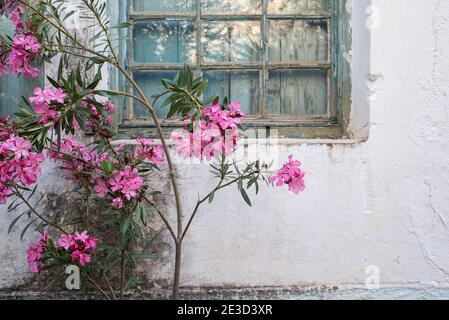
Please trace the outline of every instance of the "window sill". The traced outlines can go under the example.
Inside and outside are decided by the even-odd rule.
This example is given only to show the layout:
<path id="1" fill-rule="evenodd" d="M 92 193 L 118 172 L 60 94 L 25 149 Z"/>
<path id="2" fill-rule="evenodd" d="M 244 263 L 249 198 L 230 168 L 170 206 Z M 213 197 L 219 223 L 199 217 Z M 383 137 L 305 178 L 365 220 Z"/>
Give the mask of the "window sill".
<path id="1" fill-rule="evenodd" d="M 250 138 L 263 138 L 292 140 L 321 141 L 348 141 L 353 140 L 346 139 L 342 133 L 342 126 L 333 120 L 311 121 L 271 121 L 267 120 L 263 121 L 259 120 L 245 124 L 245 135 Z M 131 139 L 143 136 L 153 138 L 157 137 L 156 129 L 154 124 L 147 120 L 134 120 L 132 121 L 126 121 L 118 126 L 118 139 Z M 182 122 L 178 121 L 162 121 L 161 126 L 165 136 L 169 137 L 171 132 L 177 128 L 182 128 Z"/>

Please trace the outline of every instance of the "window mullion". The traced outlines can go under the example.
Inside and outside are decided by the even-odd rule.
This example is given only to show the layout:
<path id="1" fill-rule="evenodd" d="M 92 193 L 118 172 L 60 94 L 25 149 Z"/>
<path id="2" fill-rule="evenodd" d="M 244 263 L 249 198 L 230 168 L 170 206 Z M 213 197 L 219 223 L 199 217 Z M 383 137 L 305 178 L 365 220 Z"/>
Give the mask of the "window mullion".
<path id="1" fill-rule="evenodd" d="M 202 70 L 201 66 L 202 60 L 202 46 L 201 42 L 202 32 L 202 28 L 201 7 L 201 0 L 195 0 L 196 19 L 195 23 L 196 31 L 196 70 L 197 76 L 201 76 L 202 78 Z"/>
<path id="2" fill-rule="evenodd" d="M 263 118 L 267 118 L 267 114 L 268 106 L 267 108 L 268 100 L 268 88 L 269 74 L 267 66 L 268 64 L 268 25 L 267 12 L 268 0 L 262 0 L 262 19 L 261 23 L 262 45 L 262 68 L 260 76 L 261 80 L 260 89 L 261 94 L 262 92 L 262 99 L 260 99 L 260 109 L 259 113 Z"/>
<path id="3" fill-rule="evenodd" d="M 128 20 L 131 22 L 128 28 L 128 39 L 127 43 L 128 43 L 126 50 L 127 54 L 127 71 L 133 79 L 133 73 L 132 66 L 134 63 L 133 43 L 133 39 L 134 19 L 133 21 L 130 15 L 134 12 L 134 1 L 129 1 Z M 126 114 L 126 118 L 131 121 L 134 117 L 134 100 L 130 97 L 128 97 L 128 106 Z M 129 82 L 127 88 L 129 94 L 133 95 L 133 88 Z"/>

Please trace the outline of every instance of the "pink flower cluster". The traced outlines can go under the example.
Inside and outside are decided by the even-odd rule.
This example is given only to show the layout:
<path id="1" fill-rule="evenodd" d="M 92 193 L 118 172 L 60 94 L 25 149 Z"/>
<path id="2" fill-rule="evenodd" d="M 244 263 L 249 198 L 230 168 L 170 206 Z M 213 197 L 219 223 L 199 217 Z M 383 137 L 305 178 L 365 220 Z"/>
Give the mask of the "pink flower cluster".
<path id="1" fill-rule="evenodd" d="M 289 155 L 289 161 L 285 164 L 284 164 L 282 168 L 275 173 L 277 174 L 269 178 L 271 182 L 276 182 L 277 187 L 283 186 L 284 184 L 288 185 L 289 190 L 296 194 L 298 194 L 305 189 L 304 178 L 305 173 L 300 169 L 301 163 L 300 161 L 294 160 L 292 155 Z"/>
<path id="2" fill-rule="evenodd" d="M 15 26 L 15 32 L 18 33 L 22 32 L 24 28 L 22 21 L 23 11 L 25 10 L 25 6 L 21 3 L 20 3 L 16 0 L 2 0 L 2 3 L 0 3 L 0 11 L 2 11 L 6 8 L 5 12 L 5 16 L 8 17 Z"/>
<path id="3" fill-rule="evenodd" d="M 74 262 L 78 262 L 81 267 L 91 262 L 91 252 L 96 249 L 98 240 L 96 238 L 89 236 L 87 230 L 80 233 L 76 232 L 72 235 L 67 235 L 65 234 L 61 235 L 57 242 L 57 247 L 64 250 L 64 254 L 69 254 L 72 261 Z M 47 230 L 44 230 L 42 234 L 39 237 L 38 241 L 27 249 L 27 259 L 29 266 L 29 270 L 34 273 L 40 273 L 42 269 L 43 256 L 47 249 L 51 238 Z"/>
<path id="4" fill-rule="evenodd" d="M 37 59 L 42 48 L 36 37 L 26 31 L 22 22 L 23 12 L 25 10 L 25 6 L 15 0 L 3 0 L 0 6 L 0 10 L 5 10 L 5 15 L 10 18 L 10 19 L 15 26 L 15 34 L 11 45 L 6 51 L 0 39 L 0 52 L 3 52 L 0 59 L 0 74 L 18 74 L 22 73 L 26 78 L 38 77 L 39 70 L 31 65 L 32 62 Z M 28 29 L 32 29 L 31 26 L 27 25 Z"/>
<path id="5" fill-rule="evenodd" d="M 155 145 L 152 140 L 147 139 L 143 138 L 138 138 L 137 141 L 140 145 L 136 147 L 134 153 L 134 157 L 142 161 L 148 160 L 149 161 L 156 165 L 161 164 L 164 160 L 164 150 L 162 145 Z"/>
<path id="6" fill-rule="evenodd" d="M 151 140 L 140 138 L 136 140 L 140 143 L 129 157 L 130 165 L 120 166 L 120 162 L 106 153 L 99 154 L 95 151 L 91 151 L 83 145 L 76 142 L 72 137 L 62 139 L 59 152 L 49 152 L 50 158 L 62 161 L 64 169 L 68 171 L 67 177 L 71 180 L 78 183 L 83 179 L 83 181 L 89 183 L 100 198 L 104 198 L 109 194 L 112 198 L 112 206 L 119 208 L 123 208 L 126 202 L 138 197 L 142 189 L 144 179 L 139 176 L 136 163 L 147 160 L 157 165 L 161 163 L 164 159 L 163 148 L 159 145 L 154 145 Z M 107 162 L 111 163 L 116 169 L 111 171 L 110 175 L 106 175 L 101 164 Z M 120 146 L 114 149 L 116 153 L 121 152 L 124 146 Z"/>
<path id="7" fill-rule="evenodd" d="M 193 157 L 210 160 L 221 154 L 228 155 L 234 151 L 237 145 L 238 136 L 239 130 L 238 125 L 246 114 L 240 110 L 240 102 L 231 102 L 228 107 L 223 107 L 218 103 L 207 108 L 202 111 L 203 118 L 194 124 L 192 132 L 185 130 L 181 132 L 173 132 L 171 137 L 177 144 L 177 153 L 184 158 Z"/>
<path id="8" fill-rule="evenodd" d="M 42 154 L 31 152 L 32 147 L 29 141 L 15 135 L 11 135 L 7 140 L 0 142 L 0 204 L 6 203 L 6 198 L 12 195 L 12 185 L 21 184 L 25 186 L 31 185 L 35 183 L 40 173 L 40 166 L 44 158 Z"/>
<path id="9" fill-rule="evenodd" d="M 137 197 L 139 194 L 144 181 L 140 176 L 139 178 L 137 169 L 127 166 L 122 170 L 114 170 L 111 178 L 106 181 L 102 180 L 97 180 L 94 190 L 97 192 L 100 197 L 104 197 L 108 193 L 114 193 L 114 198 L 112 202 L 112 206 L 118 208 L 123 208 L 125 199 L 129 201 L 130 200 Z"/>
<path id="10" fill-rule="evenodd" d="M 96 178 L 91 173 L 101 174 L 101 162 L 109 161 L 109 157 L 107 153 L 98 154 L 96 151 L 92 151 L 82 144 L 77 143 L 73 137 L 70 137 L 62 139 L 59 152 L 54 152 L 52 151 L 48 153 L 49 157 L 53 159 L 62 161 L 64 169 L 66 169 L 68 173 L 66 177 L 71 181 L 78 182 L 81 176 L 90 180 L 95 180 Z"/>
<path id="11" fill-rule="evenodd" d="M 76 232 L 72 235 L 67 235 L 63 234 L 57 241 L 57 246 L 64 249 L 70 254 L 72 261 L 77 262 L 82 266 L 86 265 L 86 264 L 91 262 L 91 255 L 92 251 L 96 249 L 98 240 L 96 238 L 89 236 L 87 230 L 80 233 Z"/>
<path id="12" fill-rule="evenodd" d="M 113 122 L 113 115 L 115 111 L 116 107 L 115 105 L 108 101 L 103 101 L 99 102 L 104 110 L 99 110 L 97 106 L 89 101 L 96 101 L 93 95 L 88 95 L 82 99 L 82 104 L 85 108 L 90 110 L 91 112 L 92 119 L 86 121 L 86 126 L 91 128 L 97 131 L 101 125 L 111 126 Z"/>
<path id="13" fill-rule="evenodd" d="M 32 61 L 36 59 L 42 47 L 34 35 L 20 34 L 14 38 L 10 51 L 0 63 L 0 74 L 18 74 L 22 73 L 26 78 L 33 78 L 38 76 L 39 70 L 31 65 Z"/>
<path id="14" fill-rule="evenodd" d="M 10 123 L 10 118 L 8 115 L 5 119 L 3 116 L 0 116 L 0 140 L 7 140 L 8 138 L 16 133 L 15 128 L 17 124 L 14 122 Z"/>
<path id="15" fill-rule="evenodd" d="M 30 246 L 27 250 L 27 259 L 29 266 L 30 272 L 36 273 L 40 273 L 42 269 L 42 257 L 48 245 L 48 241 L 52 238 L 49 235 L 47 230 L 44 230 L 40 236 L 36 244 Z"/>
<path id="16" fill-rule="evenodd" d="M 59 118 L 57 111 L 57 104 L 63 104 L 67 95 L 61 88 L 56 89 L 54 88 L 47 88 L 43 90 L 37 86 L 34 91 L 34 96 L 29 98 L 30 102 L 34 105 L 34 111 L 40 118 L 39 124 L 45 124 L 52 120 L 56 122 Z"/>

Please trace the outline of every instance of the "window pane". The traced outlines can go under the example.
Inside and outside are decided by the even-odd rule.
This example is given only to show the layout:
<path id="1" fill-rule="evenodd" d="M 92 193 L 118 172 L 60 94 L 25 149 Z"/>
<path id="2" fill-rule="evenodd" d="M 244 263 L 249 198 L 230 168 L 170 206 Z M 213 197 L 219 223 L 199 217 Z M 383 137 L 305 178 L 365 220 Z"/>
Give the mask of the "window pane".
<path id="1" fill-rule="evenodd" d="M 271 14 L 323 14 L 329 12 L 329 0 L 268 0 L 268 13 Z"/>
<path id="2" fill-rule="evenodd" d="M 275 115 L 322 115 L 327 114 L 328 99 L 327 78 L 327 71 L 277 71 L 269 73 L 269 113 Z"/>
<path id="3" fill-rule="evenodd" d="M 15 75 L 0 75 L 0 116 L 13 116 L 18 110 L 18 104 L 24 105 L 21 95 L 27 98 L 33 95 L 34 88 L 42 85 L 42 73 L 40 73 L 38 77 L 30 79 L 26 78 L 22 75 L 18 77 Z M 0 33 L 12 36 L 14 31 L 14 27 L 9 19 L 0 16 Z"/>
<path id="4" fill-rule="evenodd" d="M 328 33 L 327 22 L 319 20 L 314 21 L 292 20 L 270 20 L 269 25 L 269 60 L 278 62 L 281 61 L 302 61 L 306 62 L 319 61 L 327 61 L 328 57 Z"/>
<path id="5" fill-rule="evenodd" d="M 260 85 L 258 72 L 243 72 L 221 71 L 211 71 L 209 72 L 204 72 L 203 77 L 209 81 L 209 86 L 205 96 L 206 100 L 214 96 L 218 96 L 222 99 L 227 96 L 232 101 L 239 101 L 241 104 L 241 109 L 248 114 L 258 114 L 259 110 L 259 89 Z"/>
<path id="6" fill-rule="evenodd" d="M 157 13 L 166 12 L 175 13 L 180 12 L 178 13 L 185 12 L 194 12 L 194 4 L 195 0 L 134 0 L 133 4 L 134 6 L 134 11 L 156 12 Z"/>
<path id="7" fill-rule="evenodd" d="M 165 89 L 161 83 L 161 79 L 172 79 L 176 76 L 176 72 L 134 72 L 134 79 L 143 91 L 148 99 L 152 100 L 151 96 L 163 92 Z M 145 107 L 139 102 L 134 101 L 134 118 L 148 118 L 149 114 Z M 159 118 L 165 118 L 169 110 L 169 107 L 160 108 L 160 107 L 164 100 L 164 97 L 157 102 L 155 107 L 155 111 Z M 138 93 L 133 93 L 136 95 Z"/>
<path id="8" fill-rule="evenodd" d="M 226 13 L 257 14 L 261 14 L 262 8 L 261 0 L 201 0 L 201 11 L 204 13 Z"/>
<path id="9" fill-rule="evenodd" d="M 205 62 L 258 62 L 260 59 L 260 22 L 256 21 L 227 21 L 225 22 L 208 22 L 204 23 L 202 43 L 203 45 L 203 58 Z"/>
<path id="10" fill-rule="evenodd" d="M 134 25 L 133 39 L 134 47 L 134 61 L 141 63 L 195 63 L 196 52 L 195 49 L 195 34 L 194 25 L 188 21 L 168 21 L 163 20 L 151 22 L 139 22 Z"/>

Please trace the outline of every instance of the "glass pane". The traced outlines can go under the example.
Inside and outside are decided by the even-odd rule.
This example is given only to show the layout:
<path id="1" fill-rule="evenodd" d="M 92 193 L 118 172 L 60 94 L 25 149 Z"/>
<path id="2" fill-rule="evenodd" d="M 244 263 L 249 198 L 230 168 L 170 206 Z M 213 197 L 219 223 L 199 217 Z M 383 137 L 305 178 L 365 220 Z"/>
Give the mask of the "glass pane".
<path id="1" fill-rule="evenodd" d="M 134 25 L 133 37 L 134 51 L 134 61 L 141 63 L 195 63 L 196 52 L 195 49 L 195 32 L 193 22 L 185 21 L 169 21 L 161 20 L 163 21 L 139 22 Z"/>
<path id="2" fill-rule="evenodd" d="M 201 0 L 201 11 L 204 13 L 229 13 L 252 14 L 261 14 L 262 8 L 261 0 Z"/>
<path id="3" fill-rule="evenodd" d="M 22 75 L 18 77 L 15 75 L 0 75 L 0 116 L 13 116 L 18 110 L 18 104 L 24 105 L 21 96 L 28 97 L 32 96 L 35 87 L 42 86 L 42 73 L 40 73 L 38 77 L 30 79 L 26 78 Z M 9 19 L 0 16 L 0 33 L 12 36 L 14 32 L 14 27 Z"/>
<path id="4" fill-rule="evenodd" d="M 209 86 L 207 91 L 204 96 L 206 100 L 214 96 L 218 96 L 222 99 L 227 96 L 232 101 L 239 101 L 241 104 L 241 109 L 248 114 L 259 114 L 259 93 L 260 85 L 258 72 L 243 72 L 221 71 L 210 71 L 203 73 L 203 77 L 209 81 Z"/>
<path id="5" fill-rule="evenodd" d="M 144 92 L 147 98 L 152 102 L 152 95 L 158 94 L 164 91 L 165 89 L 161 83 L 161 79 L 173 79 L 177 73 L 175 71 L 171 72 L 169 71 L 167 72 L 134 72 L 134 79 L 140 87 Z M 148 118 L 149 114 L 145 107 L 139 102 L 134 101 L 134 118 Z M 159 118 L 165 118 L 170 108 L 168 107 L 161 108 L 161 104 L 164 102 L 164 98 L 161 98 L 157 103 L 155 107 L 155 111 Z M 133 93 L 136 95 L 138 93 Z"/>
<path id="6" fill-rule="evenodd" d="M 275 115 L 322 115 L 327 114 L 328 104 L 327 71 L 277 71 L 269 73 L 269 113 Z"/>
<path id="7" fill-rule="evenodd" d="M 134 0 L 133 4 L 134 6 L 134 11 L 139 11 L 160 13 L 164 12 L 171 13 L 175 13 L 192 12 L 196 10 L 194 6 L 195 0 Z"/>
<path id="8" fill-rule="evenodd" d="M 269 61 L 302 61 L 306 62 L 319 61 L 327 61 L 328 57 L 328 30 L 326 21 L 316 20 L 311 21 L 295 20 L 270 20 L 269 25 Z"/>
<path id="9" fill-rule="evenodd" d="M 203 45 L 203 58 L 205 62 L 258 62 L 260 59 L 260 22 L 256 21 L 223 21 L 221 22 L 208 22 L 204 23 L 202 43 Z"/>
<path id="10" fill-rule="evenodd" d="M 324 14 L 329 12 L 329 0 L 268 0 L 268 14 Z"/>

